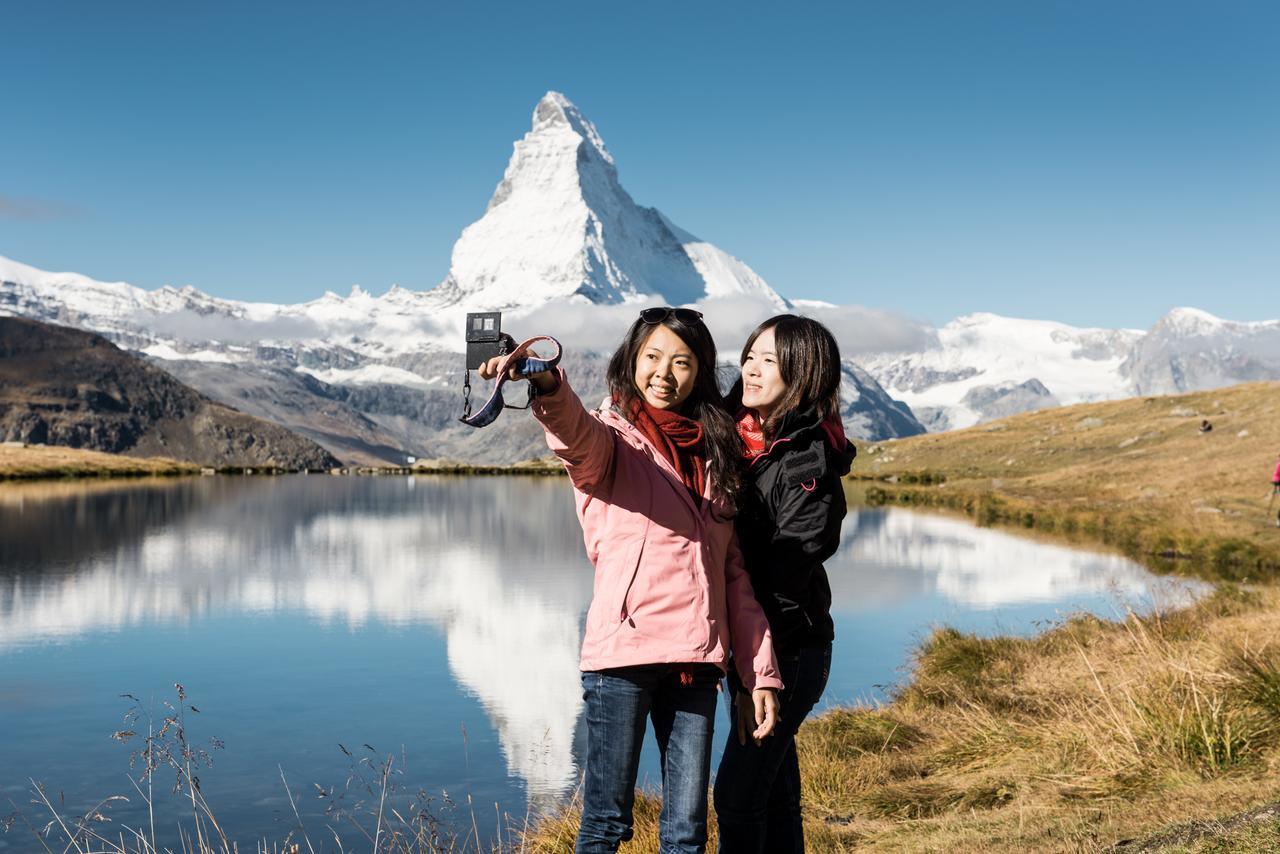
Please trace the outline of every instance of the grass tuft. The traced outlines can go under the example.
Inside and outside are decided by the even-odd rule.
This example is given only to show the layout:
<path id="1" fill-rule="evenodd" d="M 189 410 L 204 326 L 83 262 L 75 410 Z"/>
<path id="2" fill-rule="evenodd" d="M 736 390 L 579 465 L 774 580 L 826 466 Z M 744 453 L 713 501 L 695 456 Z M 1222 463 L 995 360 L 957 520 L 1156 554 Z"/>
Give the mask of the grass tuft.
<path id="1" fill-rule="evenodd" d="M 905 693 L 906 697 L 937 705 L 995 702 L 997 694 L 992 689 L 1016 679 L 1021 669 L 1028 642 L 1008 637 L 987 638 L 960 632 L 952 627 L 936 628 L 916 653 L 914 680 Z"/>

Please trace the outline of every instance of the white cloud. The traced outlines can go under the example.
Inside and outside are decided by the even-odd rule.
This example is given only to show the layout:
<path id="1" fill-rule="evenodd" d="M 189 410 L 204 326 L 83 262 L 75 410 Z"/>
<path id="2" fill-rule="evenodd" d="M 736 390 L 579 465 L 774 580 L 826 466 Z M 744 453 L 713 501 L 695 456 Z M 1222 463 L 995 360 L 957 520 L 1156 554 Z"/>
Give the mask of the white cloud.
<path id="1" fill-rule="evenodd" d="M 188 309 L 165 313 L 138 311 L 133 320 L 155 334 L 190 341 L 220 341 L 230 343 L 251 344 L 265 340 L 280 341 L 292 341 L 322 338 L 333 330 L 322 330 L 320 326 L 308 318 L 294 317 L 278 317 L 267 320 L 254 320 L 215 314 L 204 314 Z"/>
<path id="2" fill-rule="evenodd" d="M 660 304 L 656 301 L 603 305 L 561 301 L 549 303 L 504 323 L 504 328 L 518 340 L 536 335 L 552 335 L 568 347 L 611 354 L 642 307 Z M 842 306 L 812 301 L 798 301 L 793 313 L 818 319 L 830 329 L 840 345 L 842 356 L 855 358 L 863 354 L 921 350 L 937 342 L 934 329 L 900 314 L 853 305 Z M 745 340 L 757 325 L 780 312 L 765 299 L 744 295 L 708 299 L 696 304 L 713 335 L 721 358 L 735 361 Z"/>
<path id="3" fill-rule="evenodd" d="M 899 313 L 853 305 L 840 306 L 822 303 L 801 301 L 797 306 L 797 313 L 817 319 L 828 327 L 836 338 L 843 357 L 852 358 L 872 353 L 915 352 L 937 345 L 936 329 Z"/>
<path id="4" fill-rule="evenodd" d="M 565 347 L 608 354 L 614 350 L 644 304 L 624 304 L 602 305 L 564 301 L 551 301 L 526 314 L 504 319 L 503 330 L 519 341 L 538 335 L 549 335 L 560 340 Z"/>

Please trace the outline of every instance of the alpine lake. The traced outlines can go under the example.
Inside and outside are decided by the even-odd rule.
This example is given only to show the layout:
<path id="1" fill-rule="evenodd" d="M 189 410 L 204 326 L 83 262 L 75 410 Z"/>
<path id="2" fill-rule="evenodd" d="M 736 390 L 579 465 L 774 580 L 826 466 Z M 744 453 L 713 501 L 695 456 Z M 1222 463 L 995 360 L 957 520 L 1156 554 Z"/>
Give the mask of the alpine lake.
<path id="1" fill-rule="evenodd" d="M 202 794 L 223 830 L 245 850 L 306 834 L 326 847 L 367 847 L 377 809 L 422 809 L 460 837 L 491 843 L 574 792 L 584 745 L 577 652 L 593 584 L 567 480 L 561 477 L 313 476 L 0 484 L 0 814 L 24 813 L 0 838 L 0 850 L 26 851 L 51 814 L 32 802 L 38 782 L 65 818 L 100 811 L 99 831 L 110 840 L 153 822 L 161 845 L 180 848 L 178 824 L 192 825 L 190 792 L 171 793 L 177 773 L 163 762 L 152 778 L 154 816 L 144 805 L 143 740 L 175 716 L 193 756 Z M 1202 591 L 1202 584 L 1151 574 L 1128 559 L 1024 538 L 950 517 L 903 510 L 851 507 L 838 554 L 828 563 L 837 636 L 825 706 L 881 700 L 908 676 L 912 649 L 938 624 L 986 634 L 1033 634 L 1081 610 L 1109 617 L 1181 604 Z M 642 759 L 641 785 L 660 785 L 656 747 L 650 739 Z M 722 703 L 716 741 L 730 735 Z"/>

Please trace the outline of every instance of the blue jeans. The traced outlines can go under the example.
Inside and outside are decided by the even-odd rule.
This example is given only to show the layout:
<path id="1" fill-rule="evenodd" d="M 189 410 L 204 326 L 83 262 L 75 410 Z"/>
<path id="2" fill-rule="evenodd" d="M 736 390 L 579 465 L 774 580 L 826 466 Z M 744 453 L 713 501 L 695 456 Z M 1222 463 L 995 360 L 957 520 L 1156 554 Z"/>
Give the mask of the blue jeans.
<path id="1" fill-rule="evenodd" d="M 582 819 L 575 847 L 576 853 L 613 852 L 632 835 L 634 792 L 647 717 L 652 719 L 661 756 L 663 801 L 660 817 L 660 852 L 704 852 L 707 842 L 707 797 L 719 667 L 702 664 L 672 664 L 629 667 L 583 673 L 587 739 Z"/>
<path id="2" fill-rule="evenodd" d="M 802 722 L 820 698 L 828 681 L 832 647 L 829 643 L 805 647 L 795 653 L 778 656 L 779 671 L 785 687 L 779 697 L 781 718 L 772 734 L 757 747 L 748 734 L 746 746 L 739 744 L 735 726 L 729 737 L 716 775 L 714 797 L 720 835 L 719 850 L 725 854 L 744 852 L 767 852 L 774 854 L 805 851 L 800 801 L 800 776 L 794 738 Z"/>

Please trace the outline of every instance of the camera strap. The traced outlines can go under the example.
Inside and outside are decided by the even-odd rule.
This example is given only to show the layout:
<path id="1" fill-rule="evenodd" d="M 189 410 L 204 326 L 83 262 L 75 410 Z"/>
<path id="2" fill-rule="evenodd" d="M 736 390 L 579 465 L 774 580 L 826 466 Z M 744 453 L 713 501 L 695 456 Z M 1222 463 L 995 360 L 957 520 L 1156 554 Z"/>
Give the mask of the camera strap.
<path id="1" fill-rule="evenodd" d="M 505 356 L 499 366 L 495 385 L 489 397 L 477 412 L 471 414 L 469 401 L 470 371 L 466 371 L 464 378 L 464 388 L 468 394 L 464 402 L 464 414 L 459 420 L 473 427 L 484 427 L 496 420 L 503 408 L 528 408 L 508 406 L 503 397 L 502 388 L 511 378 L 510 374 L 513 368 L 516 376 L 523 377 L 553 369 L 559 364 L 562 354 L 561 345 L 555 338 L 548 336 L 536 336 L 521 343 Z M 554 347 L 554 354 L 549 357 L 542 357 L 530 352 L 532 346 L 540 342 L 550 342 Z"/>

